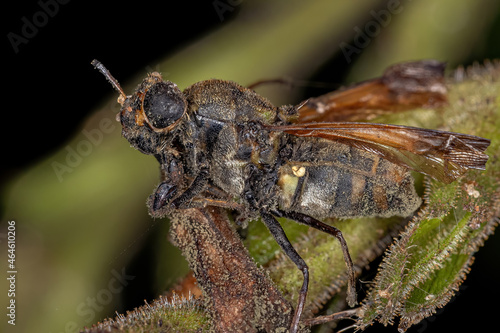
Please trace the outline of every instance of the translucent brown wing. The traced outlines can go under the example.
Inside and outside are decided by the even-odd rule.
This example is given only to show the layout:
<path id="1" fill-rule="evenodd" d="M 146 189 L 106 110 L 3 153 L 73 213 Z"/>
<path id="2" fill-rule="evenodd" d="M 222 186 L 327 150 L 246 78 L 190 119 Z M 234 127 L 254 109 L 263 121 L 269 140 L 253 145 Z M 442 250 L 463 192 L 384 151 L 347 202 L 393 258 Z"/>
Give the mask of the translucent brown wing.
<path id="1" fill-rule="evenodd" d="M 369 120 L 380 114 L 403 111 L 418 107 L 435 108 L 447 104 L 447 90 L 445 85 L 444 74 L 445 64 L 434 60 L 424 60 L 393 65 L 387 69 L 382 77 L 360 83 L 351 87 L 309 99 L 301 104 L 297 123 L 352 121 L 360 121 Z"/>
<path id="2" fill-rule="evenodd" d="M 394 125 L 348 122 L 339 122 L 335 123 L 324 123 L 298 124 L 283 126 L 264 126 L 270 131 L 282 131 L 296 136 L 307 137 L 317 137 L 341 142 L 376 154 L 396 164 L 427 175 L 445 183 L 450 183 L 469 169 L 475 169 L 484 170 L 488 157 L 484 152 L 490 144 L 490 140 L 475 136 L 450 132 Z"/>

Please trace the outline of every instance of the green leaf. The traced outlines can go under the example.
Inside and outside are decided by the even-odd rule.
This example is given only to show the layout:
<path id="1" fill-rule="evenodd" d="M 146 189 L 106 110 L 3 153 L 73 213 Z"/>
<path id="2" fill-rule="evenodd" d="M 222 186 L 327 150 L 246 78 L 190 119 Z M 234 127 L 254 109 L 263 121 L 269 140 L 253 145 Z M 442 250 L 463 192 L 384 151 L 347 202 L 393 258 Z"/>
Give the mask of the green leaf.
<path id="1" fill-rule="evenodd" d="M 454 131 L 470 133 L 492 139 L 492 143 L 487 152 L 490 157 L 485 172 L 472 171 L 454 183 L 446 185 L 432 180 L 425 184 L 425 205 L 421 211 L 410 223 L 387 251 L 371 290 L 363 303 L 361 315 L 358 321 L 359 327 L 364 328 L 378 321 L 385 325 L 394 323 L 396 317 L 400 316 L 399 330 L 404 331 L 446 304 L 458 289 L 465 278 L 473 259 L 473 255 L 497 226 L 500 212 L 499 200 L 500 196 L 499 137 L 498 119 L 500 115 L 499 99 L 500 85 L 498 78 L 500 67 L 498 63 L 486 63 L 485 67 L 474 67 L 467 70 L 465 80 L 458 81 L 450 80 L 450 105 L 444 112 L 444 125 Z"/>

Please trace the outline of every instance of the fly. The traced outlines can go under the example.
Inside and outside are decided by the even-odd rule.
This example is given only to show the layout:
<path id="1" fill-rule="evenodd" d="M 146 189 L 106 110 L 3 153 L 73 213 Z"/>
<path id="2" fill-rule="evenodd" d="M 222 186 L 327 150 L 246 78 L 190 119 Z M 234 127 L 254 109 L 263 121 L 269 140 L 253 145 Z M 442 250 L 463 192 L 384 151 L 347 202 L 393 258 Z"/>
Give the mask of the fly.
<path id="1" fill-rule="evenodd" d="M 282 249 L 303 274 L 303 282 L 290 327 L 290 332 L 297 332 L 307 296 L 309 277 L 308 266 L 292 246 L 276 218 L 285 217 L 330 234 L 340 241 L 349 276 L 347 301 L 350 306 L 356 305 L 355 276 L 347 245 L 340 230 L 319 220 L 326 217 L 391 216 L 411 216 L 419 207 L 422 201 L 415 191 L 410 171 L 417 171 L 445 183 L 450 183 L 470 169 L 484 170 L 488 157 L 484 152 L 491 141 L 480 137 L 444 131 L 403 126 L 356 122 L 384 112 L 395 112 L 421 106 L 439 106 L 446 103 L 446 89 L 443 83 L 443 64 L 432 60 L 400 64 L 389 68 L 383 77 L 365 82 L 351 88 L 307 100 L 295 106 L 276 107 L 255 92 L 234 82 L 214 79 L 196 83 L 182 91 L 173 83 L 165 80 L 156 72 L 149 74 L 131 95 L 127 96 L 116 80 L 100 62 L 95 60 L 91 63 L 106 77 L 120 94 L 118 101 L 122 106 L 117 118 L 122 123 L 122 134 L 136 149 L 157 159 L 160 164 L 161 181 L 148 200 L 149 213 L 155 217 L 163 217 L 176 210 L 214 206 L 237 210 L 240 223 L 260 218 Z"/>

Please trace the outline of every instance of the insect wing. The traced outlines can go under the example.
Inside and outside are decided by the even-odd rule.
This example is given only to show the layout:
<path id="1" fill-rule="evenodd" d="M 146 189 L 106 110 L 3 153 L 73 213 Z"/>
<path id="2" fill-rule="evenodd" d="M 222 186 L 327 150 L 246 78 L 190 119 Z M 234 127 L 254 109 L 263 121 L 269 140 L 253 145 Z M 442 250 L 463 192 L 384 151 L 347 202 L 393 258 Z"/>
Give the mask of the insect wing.
<path id="1" fill-rule="evenodd" d="M 484 152 L 489 145 L 490 141 L 480 137 L 450 132 L 395 125 L 347 122 L 298 124 L 286 126 L 265 126 L 272 131 L 282 131 L 296 136 L 307 137 L 316 137 L 339 142 L 376 154 L 396 164 L 427 175 L 444 183 L 449 183 L 453 181 L 469 169 L 475 169 L 484 170 L 488 157 Z"/>
<path id="2" fill-rule="evenodd" d="M 347 88 L 309 99 L 300 104 L 298 123 L 325 122 L 363 121 L 372 119 L 377 116 L 388 113 L 399 112 L 420 107 L 427 108 L 436 108 L 447 104 L 447 89 L 445 85 L 444 72 L 445 64 L 434 60 L 419 61 L 397 64 L 390 67 L 385 71 L 382 77 L 363 82 Z"/>

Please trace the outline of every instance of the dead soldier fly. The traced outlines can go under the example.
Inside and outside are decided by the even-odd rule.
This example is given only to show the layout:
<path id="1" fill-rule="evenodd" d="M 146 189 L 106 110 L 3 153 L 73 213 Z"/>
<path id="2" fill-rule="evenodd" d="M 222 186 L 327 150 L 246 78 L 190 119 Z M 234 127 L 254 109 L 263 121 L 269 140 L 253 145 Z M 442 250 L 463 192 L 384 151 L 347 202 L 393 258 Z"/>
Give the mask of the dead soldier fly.
<path id="1" fill-rule="evenodd" d="M 484 152 L 489 145 L 490 140 L 470 135 L 404 126 L 357 122 L 379 112 L 393 112 L 418 107 L 435 107 L 447 103 L 443 76 L 444 64 L 431 60 L 400 64 L 390 67 L 381 78 L 367 81 L 350 88 L 310 99 L 296 106 L 276 107 L 255 92 L 234 82 L 213 79 L 196 83 L 182 91 L 172 82 L 163 80 L 159 73 L 153 72 L 147 76 L 132 95 L 127 96 L 116 80 L 100 62 L 95 60 L 91 63 L 106 77 L 120 94 L 118 101 L 122 106 L 117 118 L 123 126 L 122 135 L 137 149 L 145 154 L 154 156 L 160 164 L 161 182 L 150 197 L 148 203 L 150 215 L 162 218 L 174 210 L 212 206 L 237 210 L 239 222 L 261 218 L 282 249 L 303 274 L 303 283 L 290 327 L 290 332 L 297 332 L 308 289 L 309 276 L 308 267 L 287 238 L 276 218 L 284 217 L 331 234 L 340 241 L 349 275 L 347 301 L 350 306 L 357 304 L 353 266 L 345 240 L 339 230 L 318 220 L 326 217 L 393 216 L 409 216 L 419 208 L 421 200 L 415 191 L 410 171 L 416 171 L 448 184 L 470 169 L 484 170 L 488 157 Z"/>

